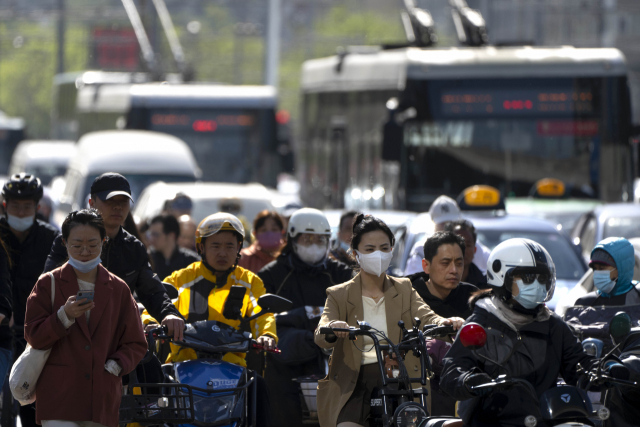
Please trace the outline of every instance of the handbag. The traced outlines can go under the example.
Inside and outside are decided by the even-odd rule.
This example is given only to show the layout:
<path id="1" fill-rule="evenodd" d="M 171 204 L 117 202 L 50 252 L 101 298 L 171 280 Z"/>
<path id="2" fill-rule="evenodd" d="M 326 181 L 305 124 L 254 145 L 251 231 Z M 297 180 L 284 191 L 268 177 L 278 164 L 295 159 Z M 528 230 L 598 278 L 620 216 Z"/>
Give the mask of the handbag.
<path id="1" fill-rule="evenodd" d="M 36 383 L 44 367 L 51 352 L 51 349 L 45 350 L 38 350 L 31 347 L 28 343 L 25 350 L 16 361 L 11 370 L 9 382 L 11 392 L 14 398 L 23 406 L 35 402 L 36 398 Z M 54 308 L 55 286 L 55 280 L 53 274 L 49 273 L 51 280 L 51 295 L 52 311 Z"/>

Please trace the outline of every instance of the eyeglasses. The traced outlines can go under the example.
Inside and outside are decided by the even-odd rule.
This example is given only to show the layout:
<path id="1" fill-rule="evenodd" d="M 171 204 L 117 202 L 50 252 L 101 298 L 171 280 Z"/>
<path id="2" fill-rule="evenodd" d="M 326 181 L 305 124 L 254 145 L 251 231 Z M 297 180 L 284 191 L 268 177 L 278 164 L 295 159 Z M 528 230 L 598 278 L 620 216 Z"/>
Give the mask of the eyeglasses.
<path id="1" fill-rule="evenodd" d="M 67 248 L 69 252 L 70 253 L 78 255 L 82 254 L 85 250 L 86 250 L 89 255 L 93 255 L 98 253 L 101 249 L 101 245 L 99 244 L 92 244 L 90 245 L 71 245 Z"/>

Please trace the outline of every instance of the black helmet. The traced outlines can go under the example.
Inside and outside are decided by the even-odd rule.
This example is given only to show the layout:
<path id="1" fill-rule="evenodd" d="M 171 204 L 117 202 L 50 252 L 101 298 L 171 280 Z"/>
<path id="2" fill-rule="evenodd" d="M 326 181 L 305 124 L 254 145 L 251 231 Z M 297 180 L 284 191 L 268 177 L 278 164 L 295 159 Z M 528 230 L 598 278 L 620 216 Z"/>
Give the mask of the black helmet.
<path id="1" fill-rule="evenodd" d="M 4 184 L 2 190 L 2 195 L 5 200 L 14 199 L 23 200 L 27 200 L 31 199 L 37 202 L 43 197 L 43 188 L 40 179 L 33 175 L 22 172 L 23 173 L 12 175 Z"/>

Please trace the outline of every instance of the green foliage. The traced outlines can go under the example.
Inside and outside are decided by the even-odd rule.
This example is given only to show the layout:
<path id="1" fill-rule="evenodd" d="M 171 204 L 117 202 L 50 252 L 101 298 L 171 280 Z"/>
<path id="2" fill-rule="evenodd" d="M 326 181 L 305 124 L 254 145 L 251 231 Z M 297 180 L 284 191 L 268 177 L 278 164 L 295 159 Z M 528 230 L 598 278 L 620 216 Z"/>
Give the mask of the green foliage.
<path id="1" fill-rule="evenodd" d="M 22 117 L 26 120 L 28 137 L 33 138 L 49 138 L 52 81 L 56 68 L 56 54 L 55 23 L 39 24 L 31 22 L 13 22 L 0 24 L 0 91 L 0 109 L 10 116 Z M 87 57 L 86 46 L 81 46 L 67 42 L 67 68 L 82 69 Z M 85 38 L 83 28 L 75 26 L 68 29 L 67 35 L 69 39 L 80 37 Z"/>

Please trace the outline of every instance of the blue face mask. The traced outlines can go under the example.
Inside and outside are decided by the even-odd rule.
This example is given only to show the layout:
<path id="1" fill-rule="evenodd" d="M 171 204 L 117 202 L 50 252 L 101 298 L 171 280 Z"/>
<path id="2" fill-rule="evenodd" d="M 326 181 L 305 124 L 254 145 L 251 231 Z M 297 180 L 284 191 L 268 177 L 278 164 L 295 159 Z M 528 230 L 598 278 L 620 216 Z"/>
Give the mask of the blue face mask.
<path id="1" fill-rule="evenodd" d="M 530 284 L 524 284 L 522 280 L 517 280 L 516 283 L 519 289 L 519 294 L 513 298 L 526 309 L 532 309 L 545 302 L 545 300 L 547 293 L 546 285 L 541 284 L 536 280 Z"/>
<path id="2" fill-rule="evenodd" d="M 349 249 L 350 249 L 350 245 L 346 243 L 341 240 L 337 240 L 339 241 L 339 248 L 343 250 L 343 251 L 348 253 Z"/>
<path id="3" fill-rule="evenodd" d="M 609 295 L 614 288 L 617 282 L 617 279 L 613 280 L 610 277 L 610 270 L 594 270 L 593 275 L 594 284 L 597 289 L 601 292 Z"/>
<path id="4" fill-rule="evenodd" d="M 7 214 L 7 221 L 9 226 L 15 230 L 19 232 L 23 232 L 30 228 L 33 224 L 35 220 L 35 215 L 22 218 Z"/>
<path id="5" fill-rule="evenodd" d="M 86 262 L 80 261 L 70 256 L 68 262 L 72 267 L 79 271 L 83 273 L 87 273 L 91 271 L 95 268 L 101 263 L 101 258 L 99 253 L 98 256 L 95 258 Z"/>

